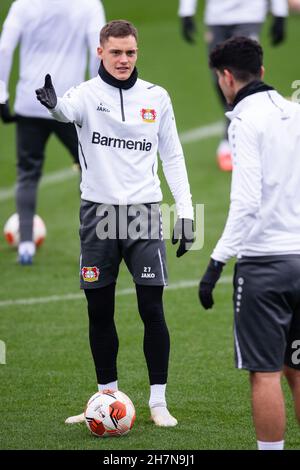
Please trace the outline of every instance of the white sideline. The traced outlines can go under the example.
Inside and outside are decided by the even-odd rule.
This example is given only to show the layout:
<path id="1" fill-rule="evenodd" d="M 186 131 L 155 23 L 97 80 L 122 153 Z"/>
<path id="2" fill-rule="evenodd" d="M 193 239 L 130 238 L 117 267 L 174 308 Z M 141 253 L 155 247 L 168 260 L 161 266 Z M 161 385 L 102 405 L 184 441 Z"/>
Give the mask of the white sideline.
<path id="1" fill-rule="evenodd" d="M 206 139 L 210 137 L 221 136 L 224 131 L 224 121 L 218 121 L 211 124 L 186 131 L 179 134 L 180 140 L 182 144 L 189 143 L 197 141 Z"/>
<path id="2" fill-rule="evenodd" d="M 224 124 L 222 121 L 218 121 L 211 124 L 203 126 L 183 132 L 179 134 L 180 140 L 182 144 L 189 143 L 206 139 L 212 137 L 221 135 L 224 129 Z M 68 168 L 54 172 L 53 172 L 42 177 L 40 185 L 44 187 L 61 182 L 68 180 L 76 176 L 78 177 L 78 173 L 71 168 Z M 15 193 L 15 186 L 6 188 L 0 189 L 0 202 L 8 200 L 14 197 Z"/>
<path id="3" fill-rule="evenodd" d="M 42 177 L 40 185 L 45 187 L 54 184 L 68 180 L 76 176 L 78 177 L 78 173 L 72 168 L 65 169 L 50 173 Z M 8 200 L 15 196 L 15 186 L 11 186 L 13 187 L 5 188 L 0 190 L 0 202 Z"/>
<path id="4" fill-rule="evenodd" d="M 0 301 L 0 308 L 1 308 L 19 305 L 31 305 L 64 301 L 83 300 L 84 296 L 83 292 L 82 292 L 59 295 L 57 295 L 42 297 L 30 298 L 16 299 L 12 299 Z M 166 286 L 166 291 L 196 287 L 198 286 L 199 280 L 185 280 L 172 283 L 167 287 Z M 134 288 L 129 288 L 125 289 L 121 289 L 115 293 L 118 296 L 125 296 L 133 294 L 136 292 Z M 232 282 L 232 276 L 223 276 L 218 283 L 221 284 L 228 284 Z"/>

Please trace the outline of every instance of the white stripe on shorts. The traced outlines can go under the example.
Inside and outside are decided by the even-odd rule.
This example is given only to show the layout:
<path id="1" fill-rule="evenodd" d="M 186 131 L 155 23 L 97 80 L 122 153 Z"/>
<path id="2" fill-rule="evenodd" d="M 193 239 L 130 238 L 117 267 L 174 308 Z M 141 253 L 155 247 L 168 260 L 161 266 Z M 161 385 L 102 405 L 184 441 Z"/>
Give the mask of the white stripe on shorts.
<path id="1" fill-rule="evenodd" d="M 236 330 L 236 326 L 234 324 L 234 338 L 236 351 L 237 357 L 237 367 L 240 369 L 244 368 L 243 367 L 242 357 L 239 344 Z"/>
<path id="2" fill-rule="evenodd" d="M 158 253 L 161 269 L 163 282 L 165 286 L 167 285 L 165 279 L 163 266 L 161 254 L 159 247 L 158 249 Z"/>

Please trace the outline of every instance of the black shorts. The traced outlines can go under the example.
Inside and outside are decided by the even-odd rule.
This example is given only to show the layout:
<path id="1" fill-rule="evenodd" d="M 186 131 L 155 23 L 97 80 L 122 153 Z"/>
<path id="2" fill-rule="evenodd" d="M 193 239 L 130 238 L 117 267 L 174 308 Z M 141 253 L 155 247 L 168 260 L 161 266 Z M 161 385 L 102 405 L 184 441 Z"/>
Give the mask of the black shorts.
<path id="1" fill-rule="evenodd" d="M 102 287 L 116 282 L 118 276 L 120 261 L 124 260 L 136 284 L 158 286 L 167 285 L 166 251 L 162 233 L 162 223 L 159 203 L 153 203 L 137 205 L 121 206 L 99 204 L 82 200 L 80 211 L 80 234 L 81 246 L 80 269 L 80 288 L 85 289 Z"/>
<path id="2" fill-rule="evenodd" d="M 258 41 L 262 23 L 239 23 L 241 24 L 221 25 L 209 25 L 207 28 L 209 32 L 206 36 L 208 47 L 209 54 L 216 46 L 218 44 L 228 39 L 233 37 L 242 36 L 257 40 Z"/>
<path id="3" fill-rule="evenodd" d="M 253 371 L 277 371 L 282 370 L 284 364 L 292 368 L 300 369 L 300 255 L 285 255 L 279 256 L 245 257 L 238 261 L 235 266 L 234 283 L 234 323 L 235 357 L 236 367 Z"/>

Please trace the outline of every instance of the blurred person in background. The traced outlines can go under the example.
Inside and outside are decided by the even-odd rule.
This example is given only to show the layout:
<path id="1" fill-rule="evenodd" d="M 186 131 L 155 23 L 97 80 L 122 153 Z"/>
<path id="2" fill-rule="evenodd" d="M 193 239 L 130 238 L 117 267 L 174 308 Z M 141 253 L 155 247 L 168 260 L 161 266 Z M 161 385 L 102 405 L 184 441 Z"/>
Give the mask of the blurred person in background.
<path id="1" fill-rule="evenodd" d="M 208 54 L 212 51 L 217 44 L 231 37 L 240 36 L 245 36 L 253 39 L 258 40 L 262 26 L 265 21 L 269 8 L 270 2 L 270 10 L 273 16 L 271 27 L 269 33 L 272 46 L 276 46 L 280 44 L 284 41 L 286 34 L 285 20 L 288 14 L 288 5 L 287 0 L 252 0 L 248 1 L 244 0 L 206 0 L 204 16 L 204 23 L 206 27 L 205 38 L 208 48 Z M 197 0 L 180 0 L 179 5 L 179 15 L 181 19 L 182 34 L 185 40 L 191 44 L 195 43 L 196 29 L 195 15 L 197 8 Z M 232 167 L 231 150 L 228 141 L 228 136 L 227 134 L 229 122 L 226 118 L 224 135 L 217 149 L 217 161 L 220 169 L 224 171 L 231 171 Z M 215 86 L 225 112 L 229 110 L 223 94 L 220 89 L 215 72 L 212 75 Z"/>
<path id="2" fill-rule="evenodd" d="M 16 122 L 17 170 L 16 205 L 20 223 L 20 242 L 18 248 L 18 262 L 22 265 L 32 264 L 36 249 L 33 240 L 33 218 L 36 210 L 38 185 L 42 172 L 46 145 L 51 134 L 55 134 L 68 150 L 77 166 L 79 161 L 78 156 L 78 141 L 75 128 L 72 123 L 57 123 L 36 100 L 35 91 L 39 84 L 40 77 L 50 72 L 55 80 L 58 92 L 62 94 L 72 86 L 81 83 L 85 78 L 89 54 L 89 73 L 91 77 L 96 76 L 99 65 L 97 49 L 99 30 L 105 23 L 105 15 L 101 1 L 96 0 L 17 0 L 12 3 L 4 24 L 0 39 L 0 119 L 5 123 Z M 20 44 L 20 68 L 13 115 L 10 111 L 9 100 L 9 80 L 14 52 L 18 44 Z"/>

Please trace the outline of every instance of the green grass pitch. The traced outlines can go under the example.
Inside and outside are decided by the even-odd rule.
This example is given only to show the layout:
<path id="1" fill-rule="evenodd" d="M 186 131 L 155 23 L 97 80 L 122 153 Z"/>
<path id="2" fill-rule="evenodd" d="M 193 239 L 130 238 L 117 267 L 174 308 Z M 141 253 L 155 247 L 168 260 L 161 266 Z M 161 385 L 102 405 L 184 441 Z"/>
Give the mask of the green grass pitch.
<path id="1" fill-rule="evenodd" d="M 135 295 L 118 295 L 116 305 L 116 321 L 119 332 L 120 348 L 118 361 L 120 389 L 129 395 L 136 406 L 137 418 L 134 428 L 126 438 L 102 440 L 92 437 L 84 425 L 66 426 L 63 421 L 67 416 L 81 412 L 86 401 L 96 390 L 95 376 L 88 343 L 86 306 L 83 298 L 31 304 L 4 304 L 4 301 L 78 293 L 78 259 L 79 255 L 78 222 L 79 193 L 77 177 L 40 187 L 38 212 L 46 222 L 48 233 L 46 242 L 40 250 L 32 267 L 21 267 L 16 264 L 16 253 L 7 246 L 1 232 L 0 237 L 0 340 L 5 342 L 7 350 L 6 365 L 0 365 L 0 449 L 179 449 L 256 449 L 256 443 L 252 425 L 247 372 L 235 371 L 233 361 L 231 282 L 220 283 L 216 289 L 214 310 L 206 312 L 199 306 L 196 287 L 167 290 L 165 294 L 165 312 L 171 336 L 171 353 L 167 399 L 170 410 L 178 419 L 179 425 L 172 429 L 161 429 L 150 424 L 147 402 L 149 397 L 147 373 L 142 350 L 143 327 L 138 316 Z M 179 131 L 182 132 L 222 120 L 222 114 L 210 80 L 203 37 L 202 12 L 198 12 L 198 36 L 196 45 L 190 46 L 181 39 L 176 1 L 104 0 L 108 19 L 127 18 L 137 25 L 140 37 L 138 69 L 141 77 L 166 87 L 172 97 Z M 230 175 L 222 173 L 216 168 L 215 151 L 219 136 L 183 144 L 194 202 L 205 204 L 204 249 L 189 253 L 178 261 L 171 243 L 167 244 L 170 283 L 186 280 L 197 281 L 205 268 L 212 250 L 221 233 L 226 218 L 229 198 Z M 287 42 L 276 49 L 270 48 L 267 32 L 269 23 L 265 24 L 262 39 L 265 50 L 266 81 L 286 96 L 292 95 L 291 82 L 300 78 L 297 58 L 300 39 L 300 16 L 290 16 Z M 0 124 L 0 227 L 15 210 L 13 197 L 2 198 L 4 191 L 15 183 L 15 128 Z M 71 161 L 64 148 L 53 138 L 48 144 L 45 174 L 70 167 Z M 287 394 L 288 430 L 286 436 L 286 449 L 299 449 L 300 433 L 293 415 L 293 405 Z M 122 267 L 117 290 L 133 287 L 131 278 Z M 12 1 L 0 0 L 0 25 Z M 16 54 L 11 82 L 11 95 L 13 101 L 18 59 Z M 173 203 L 170 193 L 163 181 L 165 202 Z M 224 274 L 228 280 L 232 273 L 233 261 L 226 268 Z"/>

